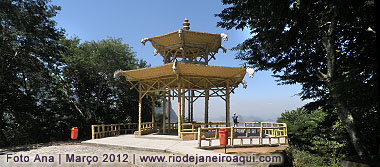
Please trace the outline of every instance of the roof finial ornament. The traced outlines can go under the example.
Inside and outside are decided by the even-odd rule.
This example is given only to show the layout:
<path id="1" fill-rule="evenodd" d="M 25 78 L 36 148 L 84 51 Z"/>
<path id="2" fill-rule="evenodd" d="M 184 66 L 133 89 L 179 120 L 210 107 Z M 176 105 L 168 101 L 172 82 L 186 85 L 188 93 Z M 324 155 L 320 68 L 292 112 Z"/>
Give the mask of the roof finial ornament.
<path id="1" fill-rule="evenodd" d="M 149 42 L 149 38 L 143 38 L 141 41 L 141 43 L 144 47 L 145 45 L 145 44 L 148 40 Z"/>
<path id="2" fill-rule="evenodd" d="M 249 78 L 253 78 L 254 76 L 254 69 L 249 67 L 246 68 L 246 73 L 248 73 L 249 77 Z"/>
<path id="3" fill-rule="evenodd" d="M 186 18 L 185 17 L 183 24 L 183 30 L 188 30 L 190 29 L 189 25 L 191 24 L 187 21 L 190 21 Z"/>

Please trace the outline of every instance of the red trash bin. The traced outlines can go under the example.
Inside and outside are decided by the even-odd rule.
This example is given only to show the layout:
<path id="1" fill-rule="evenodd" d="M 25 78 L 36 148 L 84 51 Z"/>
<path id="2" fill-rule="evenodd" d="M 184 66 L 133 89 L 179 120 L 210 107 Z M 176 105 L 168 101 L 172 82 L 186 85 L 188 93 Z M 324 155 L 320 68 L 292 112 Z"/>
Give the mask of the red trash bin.
<path id="1" fill-rule="evenodd" d="M 219 135 L 220 145 L 226 146 L 228 143 L 228 130 L 226 129 L 219 129 Z"/>
<path id="2" fill-rule="evenodd" d="M 77 139 L 78 137 L 78 128 L 77 127 L 73 127 L 71 130 L 71 139 Z"/>

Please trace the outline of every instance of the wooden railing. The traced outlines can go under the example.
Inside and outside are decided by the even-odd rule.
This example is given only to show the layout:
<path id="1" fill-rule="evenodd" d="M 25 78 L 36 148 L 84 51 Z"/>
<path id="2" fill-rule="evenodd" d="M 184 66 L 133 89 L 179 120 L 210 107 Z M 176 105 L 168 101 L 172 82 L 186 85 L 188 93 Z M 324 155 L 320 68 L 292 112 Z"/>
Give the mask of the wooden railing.
<path id="1" fill-rule="evenodd" d="M 170 130 L 173 132 L 177 132 L 175 130 L 179 129 L 178 128 L 178 123 L 176 122 L 171 122 L 170 125 Z M 169 128 L 169 123 L 166 122 L 165 126 L 166 130 L 166 132 Z M 160 130 L 162 130 L 163 126 L 162 128 L 162 123 L 159 123 L 157 124 Z"/>
<path id="2" fill-rule="evenodd" d="M 254 122 L 247 122 L 243 124 L 247 127 L 219 127 L 205 128 L 199 127 L 197 131 L 198 147 L 201 148 L 202 146 L 202 140 L 208 141 L 208 145 L 209 147 L 213 146 L 212 143 L 213 140 L 217 140 L 219 137 L 219 129 L 228 129 L 229 133 L 229 142 L 231 147 L 237 144 L 233 141 L 240 138 L 240 145 L 271 145 L 275 144 L 279 145 L 283 144 L 287 144 L 287 128 L 285 123 L 274 123 L 260 122 L 262 123 Z M 253 143 L 253 140 L 257 141 L 257 143 Z M 248 127 L 249 124 L 252 124 L 252 126 Z M 254 126 L 258 124 L 261 126 Z M 245 143 L 244 141 L 250 141 Z M 264 141 L 268 141 L 265 144 Z"/>
<path id="3" fill-rule="evenodd" d="M 122 134 L 133 134 L 137 132 L 138 130 L 138 123 L 125 123 L 121 124 L 109 124 L 93 125 L 91 126 L 92 134 L 92 139 L 102 138 L 105 137 L 116 136 Z M 141 133 L 144 134 L 148 134 L 154 132 L 155 132 L 159 129 L 162 129 L 162 124 L 158 123 L 153 124 L 152 122 L 143 122 L 145 123 L 141 123 Z M 170 125 L 172 126 L 170 126 L 172 130 L 178 129 L 178 123 L 176 122 L 171 122 Z M 168 124 L 166 124 L 166 127 L 168 127 Z"/>
<path id="4" fill-rule="evenodd" d="M 145 123 L 141 123 L 141 134 L 139 135 L 147 134 L 157 131 L 158 125 L 157 123 L 147 122 L 143 122 Z M 135 131 L 135 135 L 137 132 L 138 131 Z"/>
<path id="5" fill-rule="evenodd" d="M 92 134 L 92 139 L 94 139 L 112 136 L 116 136 L 121 134 L 125 134 L 132 133 L 137 130 L 138 130 L 138 123 L 123 123 L 121 124 L 109 124 L 93 125 L 91 126 Z"/>
<path id="6" fill-rule="evenodd" d="M 138 130 L 138 123 L 126 123 L 122 124 L 118 124 L 120 125 L 120 132 L 124 132 L 121 134 L 131 134 L 135 131 Z"/>
<path id="7" fill-rule="evenodd" d="M 201 122 L 197 122 L 193 123 L 183 123 L 182 126 L 181 131 L 184 132 L 196 132 L 199 127 L 203 128 L 210 127 L 226 127 L 226 123 L 224 122 L 210 122 L 206 124 L 207 123 Z"/>
<path id="8" fill-rule="evenodd" d="M 171 130 L 172 129 L 177 130 L 178 128 L 178 122 L 173 122 L 175 123 L 170 123 Z"/>
<path id="9" fill-rule="evenodd" d="M 171 122 L 170 124 L 170 129 L 174 129 L 172 130 L 178 129 L 178 123 L 176 122 Z M 168 128 L 169 126 L 168 122 L 167 124 L 166 122 L 166 128 Z"/>
<path id="10" fill-rule="evenodd" d="M 240 145 L 244 145 L 243 139 L 245 140 L 249 140 L 249 144 L 253 144 L 254 138 L 259 140 L 258 144 L 260 145 L 264 144 L 262 140 L 268 140 L 267 144 L 273 144 L 272 138 L 277 139 L 277 144 L 287 143 L 287 128 L 285 123 L 256 122 L 243 122 L 244 127 L 224 127 L 226 126 L 224 122 L 211 122 L 206 124 L 202 122 L 198 122 L 196 123 L 182 123 L 182 133 L 189 133 L 194 134 L 194 138 L 192 139 L 198 139 L 198 146 L 201 147 L 202 140 L 209 141 L 209 146 L 211 146 L 212 140 L 217 140 L 219 135 L 219 129 L 224 128 L 228 129 L 230 134 L 229 138 L 231 147 L 232 145 L 233 147 L 235 139 L 240 139 Z M 122 134 L 136 133 L 138 129 L 138 123 L 122 123 L 124 124 L 91 125 L 92 135 L 92 139 L 94 139 L 112 136 L 116 136 Z M 162 125 L 157 123 L 153 124 L 152 122 L 145 122 L 141 124 L 141 134 L 148 134 L 154 132 L 162 128 Z M 174 122 L 169 124 L 173 130 L 178 128 L 178 123 Z M 284 139 L 284 143 L 280 141 L 280 138 Z"/>

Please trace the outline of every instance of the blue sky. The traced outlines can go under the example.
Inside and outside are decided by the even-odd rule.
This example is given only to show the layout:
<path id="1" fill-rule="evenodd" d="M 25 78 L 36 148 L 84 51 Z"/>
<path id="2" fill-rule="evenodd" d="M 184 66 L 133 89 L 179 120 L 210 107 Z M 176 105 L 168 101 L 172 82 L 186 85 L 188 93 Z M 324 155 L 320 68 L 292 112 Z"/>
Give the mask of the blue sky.
<path id="1" fill-rule="evenodd" d="M 227 6 L 223 6 L 221 1 L 217 0 L 169 1 L 170 0 L 154 1 L 143 0 L 135 1 L 115 0 L 109 1 L 91 0 L 83 0 L 79 1 L 69 0 L 62 1 L 54 0 L 51 3 L 62 7 L 62 9 L 54 19 L 57 21 L 57 27 L 61 27 L 65 29 L 68 37 L 72 37 L 76 36 L 85 41 L 96 41 L 110 37 L 122 38 L 124 43 L 129 44 L 136 53 L 138 58 L 143 59 L 153 66 L 163 65 L 161 55 L 153 56 L 154 49 L 148 41 L 147 46 L 142 46 L 140 42 L 142 38 L 165 34 L 180 29 L 182 25 L 184 18 L 188 18 L 190 23 L 190 30 L 194 31 L 216 33 L 226 33 L 229 37 L 229 41 L 224 41 L 221 43 L 229 49 L 235 46 L 250 37 L 249 31 L 233 30 L 228 31 L 216 26 L 216 23 L 221 20 L 213 15 L 219 13 Z M 248 83 L 247 90 L 240 86 L 231 97 L 231 115 L 235 112 L 240 115 L 241 121 L 274 121 L 286 110 L 291 110 L 303 106 L 306 102 L 301 100 L 296 94 L 300 92 L 301 86 L 297 85 L 277 85 L 277 84 L 269 71 L 256 72 L 254 78 L 244 78 Z M 209 121 L 224 121 L 225 105 L 223 100 L 219 98 L 210 98 Z M 242 62 L 235 59 L 235 52 L 228 50 L 226 54 L 221 51 L 215 56 L 216 60 L 211 61 L 210 65 L 235 67 L 236 66 L 241 66 Z M 196 102 L 194 118 L 199 121 L 203 121 L 204 102 L 201 100 Z"/>

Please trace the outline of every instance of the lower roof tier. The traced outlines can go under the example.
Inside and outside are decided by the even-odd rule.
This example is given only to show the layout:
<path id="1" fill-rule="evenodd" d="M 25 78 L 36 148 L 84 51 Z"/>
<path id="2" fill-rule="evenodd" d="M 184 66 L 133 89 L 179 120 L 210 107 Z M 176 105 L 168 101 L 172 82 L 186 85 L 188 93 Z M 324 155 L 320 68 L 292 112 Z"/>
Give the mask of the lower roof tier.
<path id="1" fill-rule="evenodd" d="M 143 86 L 146 91 L 153 90 L 165 90 L 166 88 L 173 89 L 177 89 L 179 84 L 181 88 L 190 89 L 206 89 L 222 87 L 227 87 L 228 84 L 230 88 L 231 87 L 237 87 L 239 83 L 241 83 L 244 77 L 246 72 L 246 68 L 236 67 L 230 67 L 212 66 L 196 64 L 189 64 L 181 62 L 176 62 L 174 63 L 170 63 L 155 67 L 145 68 L 133 70 L 126 71 L 122 71 L 122 75 L 126 78 L 127 81 L 139 81 L 143 83 L 142 87 Z"/>

